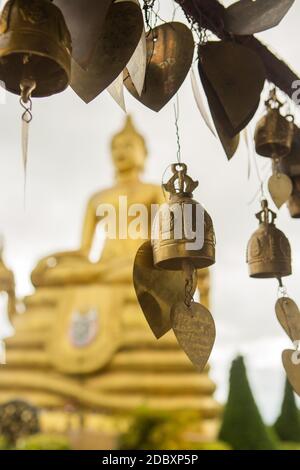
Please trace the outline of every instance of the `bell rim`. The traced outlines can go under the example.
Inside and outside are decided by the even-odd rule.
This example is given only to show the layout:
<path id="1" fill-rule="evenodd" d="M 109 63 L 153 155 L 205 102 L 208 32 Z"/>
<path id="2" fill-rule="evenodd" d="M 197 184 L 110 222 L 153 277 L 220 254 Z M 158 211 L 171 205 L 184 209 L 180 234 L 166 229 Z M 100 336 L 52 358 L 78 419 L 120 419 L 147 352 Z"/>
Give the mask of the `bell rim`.
<path id="1" fill-rule="evenodd" d="M 291 275 L 292 275 L 292 270 L 288 271 L 282 272 L 276 272 L 271 273 L 267 272 L 257 273 L 253 273 L 249 272 L 249 277 L 253 279 L 278 279 L 283 277 L 287 277 Z"/>
<path id="2" fill-rule="evenodd" d="M 187 256 L 183 257 L 171 258 L 154 262 L 155 267 L 160 269 L 172 271 L 181 271 L 183 268 L 183 263 L 188 263 L 192 265 L 196 269 L 206 269 L 214 265 L 216 261 L 214 257 L 208 255 L 207 257 L 203 256 L 200 258 Z"/>
<path id="3" fill-rule="evenodd" d="M 40 50 L 36 48 L 31 51 L 32 55 L 46 58 L 59 66 L 65 75 L 63 85 L 59 87 L 50 94 L 39 90 L 39 85 L 33 92 L 31 97 L 40 98 L 47 97 L 64 91 L 70 85 L 71 77 L 71 52 L 67 46 L 64 46 L 54 40 L 47 32 L 42 32 L 43 37 L 47 37 L 47 42 L 48 48 L 44 50 L 41 48 Z M 9 31 L 1 35 L 0 36 L 0 79 L 2 79 L 1 68 L 2 70 L 1 58 L 7 58 L 10 56 L 29 53 L 28 48 L 26 49 L 18 45 L 23 43 L 25 38 L 30 38 L 33 43 L 33 48 L 36 43 L 34 40 L 42 38 L 40 34 L 31 30 L 22 30 L 20 31 Z M 20 95 L 20 89 L 9 85 L 3 80 L 6 90 L 16 95 Z M 17 44 L 14 48 L 5 46 L 6 43 L 12 42 L 12 39 Z"/>

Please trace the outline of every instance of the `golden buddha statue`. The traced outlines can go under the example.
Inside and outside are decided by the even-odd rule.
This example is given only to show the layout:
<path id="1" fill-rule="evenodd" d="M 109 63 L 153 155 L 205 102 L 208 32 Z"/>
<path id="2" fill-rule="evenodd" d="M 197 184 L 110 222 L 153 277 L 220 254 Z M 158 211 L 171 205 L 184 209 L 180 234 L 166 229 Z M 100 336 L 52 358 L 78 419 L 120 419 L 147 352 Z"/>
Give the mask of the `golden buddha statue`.
<path id="1" fill-rule="evenodd" d="M 140 179 L 140 175 L 143 171 L 147 154 L 147 149 L 144 139 L 134 128 L 130 115 L 123 130 L 114 136 L 111 147 L 113 164 L 116 170 L 116 183 L 113 187 L 93 195 L 88 204 L 83 227 L 82 241 L 79 251 L 55 254 L 42 260 L 32 274 L 33 283 L 37 286 L 45 284 L 52 285 L 59 285 L 66 282 L 66 278 L 75 282 L 89 282 L 97 280 L 103 282 L 121 282 L 132 283 L 132 268 L 135 255 L 142 242 L 148 239 L 148 233 L 141 234 L 139 239 L 132 239 L 128 234 L 128 228 L 120 226 L 120 213 L 121 209 L 125 210 L 132 205 L 136 203 L 143 205 L 150 209 L 152 204 L 161 204 L 165 202 L 161 188 L 156 185 L 143 183 Z M 118 241 L 107 238 L 101 257 L 96 263 L 90 263 L 89 257 L 101 218 L 99 207 L 107 207 L 111 205 L 115 210 L 116 218 L 116 234 L 125 229 L 124 237 L 118 237 Z"/>
<path id="2" fill-rule="evenodd" d="M 67 411 L 71 406 L 84 415 L 87 426 L 115 431 L 122 425 L 126 426 L 133 412 L 142 405 L 155 410 L 175 411 L 194 411 L 201 416 L 202 436 L 208 439 L 215 437 L 220 409 L 213 397 L 215 386 L 208 376 L 208 368 L 202 373 L 198 373 L 178 345 L 172 331 L 158 341 L 153 336 L 138 305 L 132 283 L 132 271 L 134 259 L 137 250 L 144 240 L 129 238 L 127 233 L 119 234 L 123 227 L 117 227 L 117 238 L 105 238 L 102 254 L 96 262 L 91 262 L 90 255 L 94 240 L 97 235 L 97 227 L 104 217 L 100 209 L 104 205 L 114 208 L 119 221 L 121 199 L 126 196 L 128 207 L 132 204 L 143 204 L 149 209 L 152 204 L 159 204 L 164 201 L 161 187 L 145 183 L 140 180 L 147 154 L 145 140 L 135 129 L 129 116 L 123 130 L 112 139 L 112 160 L 116 169 L 116 182 L 114 186 L 95 194 L 89 201 L 84 222 L 81 246 L 78 251 L 53 254 L 40 261 L 32 274 L 32 280 L 36 290 L 34 294 L 24 299 L 24 313 L 14 315 L 12 320 L 17 334 L 7 342 L 7 366 L 0 369 L 0 402 L 18 398 L 25 399 L 44 410 L 42 416 L 45 422 L 45 428 L 63 431 L 67 421 Z M 203 271 L 199 280 L 202 303 L 208 305 L 209 285 L 208 271 Z M 146 233 L 140 237 L 148 238 Z"/>

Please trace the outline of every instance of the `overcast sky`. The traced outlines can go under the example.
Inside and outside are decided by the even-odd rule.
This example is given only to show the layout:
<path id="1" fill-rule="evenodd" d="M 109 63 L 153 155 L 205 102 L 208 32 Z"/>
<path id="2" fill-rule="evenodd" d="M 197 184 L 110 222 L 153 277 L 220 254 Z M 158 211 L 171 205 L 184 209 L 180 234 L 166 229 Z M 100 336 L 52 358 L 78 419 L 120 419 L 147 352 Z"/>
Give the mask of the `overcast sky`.
<path id="1" fill-rule="evenodd" d="M 18 293 L 21 297 L 33 291 L 29 278 L 31 270 L 39 258 L 54 251 L 76 248 L 79 243 L 84 209 L 91 193 L 112 184 L 114 175 L 110 159 L 109 145 L 111 136 L 123 126 L 124 114 L 106 92 L 87 106 L 69 89 L 64 93 L 49 99 L 35 100 L 33 107 L 34 118 L 31 128 L 27 188 L 26 211 L 23 207 L 23 175 L 20 136 L 20 108 L 17 96 L 7 95 L 6 104 L 0 105 L 0 232 L 5 236 L 5 260 L 15 273 Z M 270 422 L 277 413 L 284 383 L 284 375 L 281 363 L 281 351 L 291 343 L 277 323 L 274 310 L 277 294 L 276 280 L 251 280 L 248 276 L 245 254 L 247 241 L 258 225 L 254 215 L 259 209 L 259 200 L 249 205 L 260 185 L 253 167 L 250 182 L 247 177 L 247 152 L 244 144 L 229 164 L 220 145 L 206 127 L 195 105 L 188 76 L 180 91 L 180 131 L 183 160 L 189 165 L 189 173 L 201 183 L 195 197 L 204 204 L 214 220 L 217 239 L 217 263 L 212 271 L 212 311 L 217 325 L 217 342 L 211 357 L 212 375 L 218 385 L 217 398 L 223 401 L 226 397 L 228 368 L 232 357 L 240 351 L 246 356 L 249 374 L 256 398 L 265 418 Z M 169 103 L 158 115 L 126 95 L 127 109 L 133 116 L 139 129 L 146 137 L 150 152 L 144 180 L 159 184 L 165 168 L 176 159 L 176 140 L 174 126 L 173 104 Z M 279 27 L 260 36 L 300 74 L 299 35 L 300 2 L 296 3 Z M 286 282 L 290 296 L 300 303 L 299 283 L 300 279 L 300 221 L 292 221 L 285 206 L 279 213 L 278 225 L 289 237 L 293 251 L 293 275 Z M 161 1 L 160 16 L 166 20 L 171 19 L 173 9 L 171 0 Z M 265 160 L 258 158 L 260 167 L 265 168 Z M 176 19 L 183 19 L 179 13 Z"/>

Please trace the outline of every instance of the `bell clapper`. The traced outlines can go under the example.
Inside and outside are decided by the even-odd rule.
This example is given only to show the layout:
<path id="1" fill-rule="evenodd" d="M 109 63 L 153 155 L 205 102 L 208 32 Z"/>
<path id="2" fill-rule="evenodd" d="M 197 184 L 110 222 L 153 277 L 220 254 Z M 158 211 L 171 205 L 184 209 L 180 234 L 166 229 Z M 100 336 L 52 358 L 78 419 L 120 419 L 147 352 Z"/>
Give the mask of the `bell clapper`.
<path id="1" fill-rule="evenodd" d="M 22 153 L 24 172 L 24 201 L 25 199 L 26 183 L 27 169 L 28 153 L 29 131 L 29 125 L 33 118 L 32 111 L 32 103 L 31 96 L 36 87 L 36 83 L 34 79 L 23 78 L 20 84 L 20 89 L 21 93 L 20 98 L 20 103 L 24 111 L 22 115 Z"/>

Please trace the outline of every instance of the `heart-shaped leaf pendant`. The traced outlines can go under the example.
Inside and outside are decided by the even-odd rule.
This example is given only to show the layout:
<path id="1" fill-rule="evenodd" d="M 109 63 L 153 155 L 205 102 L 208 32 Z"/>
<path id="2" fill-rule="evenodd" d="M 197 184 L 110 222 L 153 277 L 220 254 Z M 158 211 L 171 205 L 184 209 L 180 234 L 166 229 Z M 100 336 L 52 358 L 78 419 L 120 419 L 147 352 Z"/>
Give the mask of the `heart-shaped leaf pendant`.
<path id="1" fill-rule="evenodd" d="M 277 208 L 280 209 L 284 203 L 286 203 L 290 197 L 293 191 L 293 184 L 290 177 L 282 173 L 276 173 L 269 178 L 268 184 L 268 188 L 273 201 Z"/>
<path id="2" fill-rule="evenodd" d="M 207 363 L 211 353 L 215 340 L 216 335 L 215 324 L 212 315 L 205 307 L 198 303 L 192 303 L 190 308 L 186 306 L 184 302 L 173 305 L 171 312 L 171 324 L 178 342 L 189 358 L 199 371 L 202 371 Z"/>
<path id="3" fill-rule="evenodd" d="M 282 354 L 282 362 L 288 379 L 293 389 L 298 396 L 300 396 L 300 352 L 293 350 L 284 350 Z"/>
<path id="4" fill-rule="evenodd" d="M 228 118 L 220 101 L 211 86 L 203 70 L 200 61 L 199 64 L 199 73 L 200 77 L 207 99 L 212 117 L 221 143 L 229 161 L 233 157 L 236 152 L 239 145 L 240 139 L 239 133 L 232 137 L 233 130 Z"/>
<path id="5" fill-rule="evenodd" d="M 235 42 L 231 41 L 219 41 L 217 42 L 211 42 L 199 47 L 200 60 L 199 64 L 212 89 L 224 110 L 225 116 L 229 122 L 227 129 L 228 134 L 233 137 L 243 129 L 250 122 L 258 107 L 266 76 L 264 66 L 257 54 L 250 49 Z"/>
<path id="6" fill-rule="evenodd" d="M 143 19 L 140 7 L 131 1 L 126 1 L 118 3 L 113 3 L 109 9 L 97 43 L 97 47 L 87 70 L 83 70 L 73 59 L 72 64 L 72 71 L 71 86 L 80 98 L 87 103 L 93 100 L 117 78 L 126 66 L 134 52 L 140 40 L 143 29 Z"/>
<path id="7" fill-rule="evenodd" d="M 177 92 L 187 75 L 192 64 L 194 49 L 194 41 L 192 33 L 189 28 L 182 23 L 176 22 L 172 22 L 163 24 L 153 29 L 147 36 L 147 66 L 144 87 L 141 95 L 138 94 L 128 73 L 126 73 L 124 78 L 126 87 L 133 96 L 147 107 L 157 112 L 161 110 Z"/>
<path id="8" fill-rule="evenodd" d="M 136 255 L 133 271 L 133 283 L 140 306 L 150 327 L 157 339 L 161 337 L 171 329 L 170 315 L 171 307 L 174 303 L 183 301 L 185 297 L 185 277 L 183 272 L 177 271 L 167 271 L 154 267 L 152 246 L 150 241 L 143 244 L 139 249 Z M 195 276 L 194 283 L 194 293 L 196 289 L 197 280 Z"/>
<path id="9" fill-rule="evenodd" d="M 78 65 L 86 69 L 95 50 L 100 32 L 103 26 L 109 8 L 113 0 L 90 0 L 88 2 L 85 0 L 55 0 L 55 4 L 60 8 L 64 16 L 72 38 L 72 56 Z"/>
<path id="10" fill-rule="evenodd" d="M 296 341 L 300 341 L 300 313 L 297 304 L 291 299 L 287 297 L 283 297 L 278 299 L 275 306 L 275 310 L 277 318 L 282 327 L 293 342 Z"/>
<path id="11" fill-rule="evenodd" d="M 279 24 L 293 4 L 295 0 L 241 0 L 228 7 L 225 11 L 225 26 L 226 30 L 237 35 L 252 35 L 257 33 L 274 27 Z"/>

